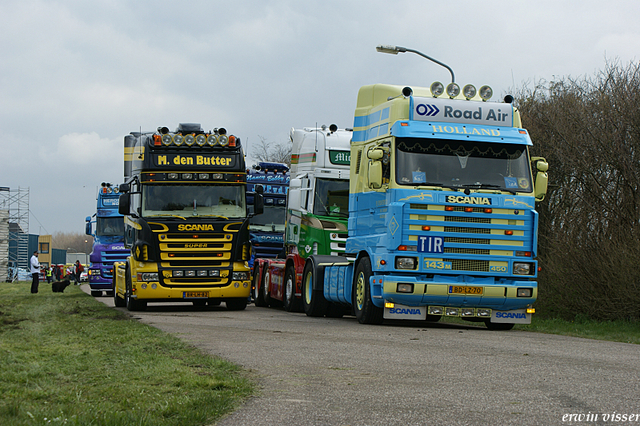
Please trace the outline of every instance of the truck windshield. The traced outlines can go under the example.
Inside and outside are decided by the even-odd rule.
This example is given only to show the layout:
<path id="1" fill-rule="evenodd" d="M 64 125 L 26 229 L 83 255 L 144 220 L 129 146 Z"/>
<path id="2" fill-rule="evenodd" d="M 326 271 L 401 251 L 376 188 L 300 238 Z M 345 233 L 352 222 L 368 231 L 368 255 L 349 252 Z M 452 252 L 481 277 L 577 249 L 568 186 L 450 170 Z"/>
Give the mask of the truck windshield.
<path id="1" fill-rule="evenodd" d="M 531 192 L 532 188 L 527 145 L 484 143 L 438 139 L 396 138 L 396 182 L 401 185 L 417 185 L 440 186 L 447 188 L 465 188 L 494 189 L 512 192 Z"/>
<path id="2" fill-rule="evenodd" d="M 314 196 L 314 203 L 313 214 L 321 216 L 331 216 L 348 217 L 349 184 L 349 180 L 325 179 L 317 179 Z"/>
<path id="3" fill-rule="evenodd" d="M 264 207 L 264 211 L 262 214 L 252 217 L 250 220 L 251 229 L 254 230 L 272 232 L 284 232 L 285 228 L 286 206 L 283 204 L 279 205 L 275 204 L 269 204 L 265 203 Z"/>
<path id="4" fill-rule="evenodd" d="M 117 217 L 97 217 L 96 222 L 96 236 L 124 236 L 124 218 L 121 216 Z"/>
<path id="5" fill-rule="evenodd" d="M 153 185 L 144 185 L 142 193 L 142 217 L 170 216 L 187 218 L 198 217 L 246 218 L 245 187 L 238 185 L 205 185 L 155 184 Z"/>

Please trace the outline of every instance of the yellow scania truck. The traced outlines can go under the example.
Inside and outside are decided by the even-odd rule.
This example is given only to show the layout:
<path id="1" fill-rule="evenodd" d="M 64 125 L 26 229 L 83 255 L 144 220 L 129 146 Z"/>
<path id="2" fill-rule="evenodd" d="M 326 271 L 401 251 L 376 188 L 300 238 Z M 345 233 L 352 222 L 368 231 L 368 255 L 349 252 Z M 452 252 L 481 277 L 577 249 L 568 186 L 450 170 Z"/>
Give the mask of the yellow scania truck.
<path id="1" fill-rule="evenodd" d="M 248 264 L 250 254 L 249 231 L 249 218 L 263 211 L 263 200 L 261 192 L 254 196 L 254 214 L 248 214 L 246 199 L 246 168 L 240 139 L 230 134 L 222 127 L 205 132 L 198 123 L 181 123 L 174 132 L 160 126 L 156 132 L 133 132 L 124 138 L 124 183 L 120 187 L 119 212 L 125 216 L 125 245 L 132 251 L 126 261 L 116 263 L 113 284 L 115 306 L 125 306 L 130 310 L 142 310 L 151 302 L 189 302 L 195 305 L 216 305 L 223 301 L 229 310 L 241 310 L 245 308 L 250 294 L 250 270 Z"/>

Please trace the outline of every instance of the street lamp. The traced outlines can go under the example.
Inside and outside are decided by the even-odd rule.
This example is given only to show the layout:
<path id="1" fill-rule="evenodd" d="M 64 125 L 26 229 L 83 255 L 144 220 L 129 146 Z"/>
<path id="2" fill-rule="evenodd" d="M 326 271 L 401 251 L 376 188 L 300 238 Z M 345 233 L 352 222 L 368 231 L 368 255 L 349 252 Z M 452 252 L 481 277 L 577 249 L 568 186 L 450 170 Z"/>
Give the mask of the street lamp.
<path id="1" fill-rule="evenodd" d="M 448 69 L 451 75 L 451 82 L 454 83 L 455 79 L 453 70 L 447 65 L 418 51 L 411 49 L 398 46 L 380 45 L 376 47 L 377 51 L 381 53 L 385 53 L 397 55 L 398 53 L 402 53 L 409 52 L 415 53 L 431 61 Z"/>

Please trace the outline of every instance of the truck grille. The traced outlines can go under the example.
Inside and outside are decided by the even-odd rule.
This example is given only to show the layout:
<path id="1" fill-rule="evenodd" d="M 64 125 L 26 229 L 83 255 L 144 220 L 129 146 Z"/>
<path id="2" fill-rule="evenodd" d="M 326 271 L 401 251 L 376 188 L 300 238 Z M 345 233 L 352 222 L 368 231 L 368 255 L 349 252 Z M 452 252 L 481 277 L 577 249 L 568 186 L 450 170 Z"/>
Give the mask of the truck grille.
<path id="1" fill-rule="evenodd" d="M 531 252 L 533 247 L 532 235 L 534 218 L 531 210 L 508 208 L 499 208 L 493 205 L 490 210 L 483 207 L 456 206 L 452 209 L 443 205 L 410 203 L 403 207 L 402 244 L 408 247 L 417 247 L 418 242 L 425 237 L 441 237 L 443 242 L 442 253 L 428 252 L 418 252 L 425 259 L 441 261 L 451 266 L 441 272 L 462 271 L 489 273 L 493 270 L 508 270 L 505 268 L 511 259 L 516 256 L 516 252 Z"/>
<path id="2" fill-rule="evenodd" d="M 159 268 L 160 284 L 165 287 L 178 288 L 198 288 L 225 287 L 232 283 L 233 267 L 232 256 L 234 235 L 230 233 L 213 233 L 195 232 L 178 234 L 166 233 L 158 234 L 160 263 Z M 180 272 L 183 276 L 176 276 L 176 272 Z"/>

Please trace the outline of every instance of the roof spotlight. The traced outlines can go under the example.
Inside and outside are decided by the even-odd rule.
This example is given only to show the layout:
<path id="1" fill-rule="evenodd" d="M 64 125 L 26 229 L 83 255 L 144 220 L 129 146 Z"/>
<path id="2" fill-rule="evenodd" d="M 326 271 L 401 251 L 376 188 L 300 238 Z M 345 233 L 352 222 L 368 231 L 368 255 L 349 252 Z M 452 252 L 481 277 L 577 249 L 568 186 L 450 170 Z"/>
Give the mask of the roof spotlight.
<path id="1" fill-rule="evenodd" d="M 447 85 L 446 90 L 447 93 L 450 98 L 454 98 L 458 96 L 460 93 L 460 87 L 455 83 L 449 83 L 451 84 Z"/>
<path id="2" fill-rule="evenodd" d="M 492 96 L 493 92 L 490 86 L 486 85 L 485 85 L 480 88 L 479 94 L 481 98 L 485 101 L 489 100 Z"/>
<path id="3" fill-rule="evenodd" d="M 475 96 L 477 92 L 475 87 L 473 85 L 469 84 L 467 85 L 465 85 L 463 89 L 463 93 L 465 97 L 467 100 L 471 99 Z"/>
<path id="4" fill-rule="evenodd" d="M 212 134 L 207 137 L 207 144 L 210 146 L 214 146 L 218 143 L 218 139 L 217 135 L 213 134 Z"/>
<path id="5" fill-rule="evenodd" d="M 171 135 L 167 134 L 164 134 L 162 137 L 162 141 L 163 145 L 167 146 L 171 145 L 172 141 L 172 139 Z"/>
<path id="6" fill-rule="evenodd" d="M 434 97 L 438 97 L 444 93 L 444 85 L 440 82 L 434 82 L 430 87 L 431 92 Z"/>

